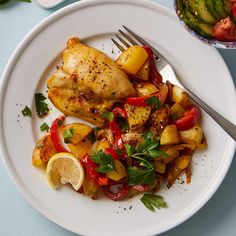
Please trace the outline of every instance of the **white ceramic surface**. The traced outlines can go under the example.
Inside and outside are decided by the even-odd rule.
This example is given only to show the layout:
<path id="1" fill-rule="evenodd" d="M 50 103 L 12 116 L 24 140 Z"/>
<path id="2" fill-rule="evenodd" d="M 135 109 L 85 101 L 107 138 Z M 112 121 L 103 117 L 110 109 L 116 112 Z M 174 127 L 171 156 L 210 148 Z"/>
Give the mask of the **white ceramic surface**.
<path id="1" fill-rule="evenodd" d="M 151 2 L 138 0 L 88 0 L 83 2 L 71 5 L 55 13 L 38 25 L 19 45 L 10 59 L 1 79 L 0 96 L 0 112 L 1 116 L 0 133 L 1 155 L 13 181 L 21 192 L 36 209 L 56 223 L 74 232 L 84 235 L 120 235 L 151 235 L 163 232 L 179 224 L 191 216 L 205 204 L 214 193 L 222 181 L 230 165 L 235 149 L 235 143 L 225 132 L 204 113 L 202 122 L 208 142 L 208 150 L 194 155 L 192 182 L 189 186 L 177 183 L 173 188 L 159 192 L 164 196 L 168 204 L 168 208 L 153 213 L 147 210 L 139 200 L 140 196 L 130 200 L 119 202 L 115 202 L 105 199 L 95 201 L 74 192 L 70 188 L 64 187 L 57 191 L 52 190 L 48 185 L 43 172 L 31 166 L 31 157 L 33 148 L 36 141 L 42 134 L 39 130 L 39 126 L 45 121 L 49 122 L 59 114 L 54 108 L 47 119 L 38 119 L 35 114 L 34 103 L 34 95 L 37 91 L 46 93 L 46 81 L 49 75 L 60 62 L 60 53 L 63 49 L 68 38 L 77 35 L 85 42 L 104 51 L 114 58 L 119 53 L 110 41 L 110 37 L 124 24 L 138 32 L 148 40 L 164 54 L 174 66 L 177 72 L 190 88 L 215 109 L 228 118 L 236 116 L 236 98 L 233 83 L 227 68 L 216 50 L 203 44 L 189 35 L 178 22 L 174 12 Z M 33 119 L 26 118 L 20 114 L 25 105 L 33 108 Z M 53 108 L 51 102 L 49 108 Z M 128 208 L 132 205 L 132 209 Z"/>

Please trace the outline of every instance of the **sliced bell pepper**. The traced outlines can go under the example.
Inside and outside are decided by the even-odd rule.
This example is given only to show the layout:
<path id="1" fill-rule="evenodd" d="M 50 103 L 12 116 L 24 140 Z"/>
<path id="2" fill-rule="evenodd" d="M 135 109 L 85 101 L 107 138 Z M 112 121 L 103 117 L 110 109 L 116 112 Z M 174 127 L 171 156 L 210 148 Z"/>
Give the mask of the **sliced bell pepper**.
<path id="1" fill-rule="evenodd" d="M 140 192 L 148 192 L 148 185 L 136 185 L 132 186 L 132 188 Z"/>
<path id="2" fill-rule="evenodd" d="M 127 114 L 125 110 L 125 109 L 119 107 L 115 107 L 112 112 L 113 112 L 113 113 L 115 117 L 115 118 L 119 116 L 127 119 Z"/>
<path id="3" fill-rule="evenodd" d="M 57 118 L 52 122 L 52 124 L 50 128 L 50 134 L 51 138 L 56 150 L 58 151 L 56 152 L 69 152 L 68 150 L 63 147 L 60 141 L 59 135 L 59 131 L 60 121 L 61 123 L 65 120 L 65 116 L 61 116 Z"/>
<path id="4" fill-rule="evenodd" d="M 127 99 L 127 103 L 131 105 L 140 106 L 148 106 L 146 99 L 147 99 L 154 96 L 158 98 L 162 104 L 165 102 L 168 92 L 168 87 L 167 85 L 163 83 L 164 84 L 159 84 L 159 91 L 157 93 L 145 96 L 139 97 L 128 97 Z"/>
<path id="5" fill-rule="evenodd" d="M 149 82 L 154 84 L 154 85 L 158 87 L 162 82 L 162 77 L 160 73 L 158 71 L 156 67 L 155 59 L 151 48 L 147 46 L 143 46 L 144 50 L 145 49 L 149 56 L 150 63 L 150 67 Z"/>
<path id="6" fill-rule="evenodd" d="M 232 10 L 233 17 L 236 19 L 236 3 L 234 3 Z"/>
<path id="7" fill-rule="evenodd" d="M 119 188 L 118 192 L 112 192 L 110 188 L 110 186 L 107 186 L 103 187 L 103 192 L 106 197 L 112 200 L 117 201 L 122 199 L 126 197 L 129 191 L 129 187 L 127 183 L 125 183 L 122 185 L 123 186 Z"/>
<path id="8" fill-rule="evenodd" d="M 116 124 L 116 119 L 115 119 L 111 122 L 109 122 L 109 127 L 113 133 L 114 135 L 114 148 L 117 148 L 122 147 L 123 143 L 122 136 L 122 132 L 117 123 Z"/>
<path id="9" fill-rule="evenodd" d="M 187 111 L 185 112 L 184 112 L 183 116 L 178 119 L 174 121 L 173 120 L 173 124 L 175 124 L 179 130 L 187 130 L 193 127 L 200 118 L 201 114 L 200 109 L 195 105 L 191 105 Z"/>
<path id="10" fill-rule="evenodd" d="M 105 154 L 110 154 L 111 155 L 113 159 L 120 159 L 120 158 L 116 151 L 111 148 L 105 148 L 104 151 Z"/>
<path id="11" fill-rule="evenodd" d="M 91 158 L 90 158 L 88 154 L 86 154 L 80 160 L 84 168 L 90 179 L 94 181 L 98 186 L 104 186 L 109 184 L 109 180 L 106 176 L 102 174 L 97 172 L 96 169 L 99 166 L 94 162 L 93 162 Z"/>

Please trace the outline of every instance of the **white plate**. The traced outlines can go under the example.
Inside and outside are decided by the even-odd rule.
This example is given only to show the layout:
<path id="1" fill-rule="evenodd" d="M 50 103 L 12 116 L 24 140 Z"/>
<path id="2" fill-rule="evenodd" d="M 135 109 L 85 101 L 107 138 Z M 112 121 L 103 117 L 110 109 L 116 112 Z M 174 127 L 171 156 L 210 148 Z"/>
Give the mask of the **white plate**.
<path id="1" fill-rule="evenodd" d="M 235 143 L 226 133 L 203 112 L 203 125 L 208 143 L 208 148 L 205 152 L 196 154 L 194 158 L 192 183 L 189 185 L 177 184 L 169 190 L 163 190 L 160 194 L 164 196 L 168 204 L 168 208 L 152 213 L 143 206 L 138 197 L 129 201 L 115 202 L 104 199 L 94 201 L 65 187 L 56 192 L 48 186 L 43 172 L 31 166 L 31 156 L 35 141 L 42 135 L 38 127 L 45 121 L 37 119 L 33 108 L 34 119 L 25 118 L 20 114 L 25 105 L 34 107 L 34 92 L 46 91 L 45 82 L 49 75 L 60 62 L 59 54 L 63 49 L 68 38 L 77 35 L 87 43 L 107 52 L 114 57 L 111 52 L 114 47 L 110 41 L 110 37 L 124 24 L 141 34 L 164 54 L 174 66 L 181 77 L 201 98 L 226 117 L 236 117 L 236 99 L 232 79 L 224 62 L 215 49 L 211 48 L 192 38 L 177 21 L 175 13 L 161 6 L 147 1 L 134 0 L 130 1 L 122 0 L 96 0 L 80 2 L 69 6 L 55 13 L 38 25 L 21 43 L 12 56 L 3 74 L 1 82 L 0 112 L 1 116 L 0 139 L 3 160 L 15 184 L 30 203 L 44 215 L 56 223 L 74 232 L 84 235 L 120 235 L 151 235 L 163 232 L 179 224 L 188 218 L 201 208 L 214 193 L 222 181 L 230 165 L 234 153 Z M 53 110 L 48 121 L 58 114 Z M 128 208 L 132 205 L 132 209 Z"/>

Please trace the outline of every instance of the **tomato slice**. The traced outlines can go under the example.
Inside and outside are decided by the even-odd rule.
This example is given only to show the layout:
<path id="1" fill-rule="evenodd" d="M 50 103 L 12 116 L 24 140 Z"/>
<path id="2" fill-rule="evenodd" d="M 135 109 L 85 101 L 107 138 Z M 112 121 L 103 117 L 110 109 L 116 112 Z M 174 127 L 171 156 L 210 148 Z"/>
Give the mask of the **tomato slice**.
<path id="1" fill-rule="evenodd" d="M 217 40 L 224 41 L 235 41 L 236 39 L 236 27 L 232 20 L 231 20 L 229 16 L 221 20 L 214 25 L 213 31 L 213 35 Z"/>

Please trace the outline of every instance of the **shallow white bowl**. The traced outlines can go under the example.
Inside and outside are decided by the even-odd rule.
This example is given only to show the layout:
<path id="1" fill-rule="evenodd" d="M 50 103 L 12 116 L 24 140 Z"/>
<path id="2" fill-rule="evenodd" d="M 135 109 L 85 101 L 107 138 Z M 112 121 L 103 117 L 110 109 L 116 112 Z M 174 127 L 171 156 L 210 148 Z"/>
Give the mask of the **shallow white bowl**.
<path id="1" fill-rule="evenodd" d="M 236 116 L 236 98 L 232 79 L 224 62 L 216 50 L 201 43 L 190 36 L 178 22 L 175 13 L 161 6 L 148 1 L 134 0 L 88 0 L 71 5 L 57 12 L 49 17 L 32 30 L 19 45 L 10 59 L 2 76 L 0 91 L 0 111 L 1 117 L 0 132 L 1 155 L 12 179 L 20 191 L 30 203 L 44 215 L 54 222 L 71 231 L 84 235 L 120 236 L 125 235 L 151 235 L 161 233 L 174 227 L 190 217 L 204 205 L 214 193 L 222 181 L 230 165 L 235 149 L 235 143 L 215 122 L 204 113 L 202 123 L 208 143 L 208 149 L 201 153 L 197 153 L 193 159 L 193 172 L 192 183 L 188 185 L 177 183 L 170 190 L 163 189 L 159 194 L 164 196 L 168 204 L 168 208 L 153 213 L 147 210 L 139 200 L 140 196 L 130 200 L 119 202 L 115 202 L 105 199 L 94 201 L 65 187 L 56 192 L 48 186 L 44 173 L 31 165 L 31 157 L 33 148 L 37 139 L 43 134 L 39 130 L 39 126 L 45 121 L 49 123 L 60 113 L 49 103 L 52 110 L 47 118 L 42 120 L 36 117 L 34 106 L 34 93 L 39 92 L 46 92 L 46 80 L 60 62 L 60 53 L 63 49 L 68 38 L 78 36 L 86 43 L 102 50 L 114 58 L 119 53 L 110 40 L 111 36 L 124 24 L 142 35 L 155 46 L 173 65 L 178 74 L 192 90 L 215 109 L 228 118 Z M 33 119 L 26 118 L 20 114 L 25 105 L 33 108 Z M 132 209 L 128 208 L 132 205 Z"/>

